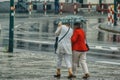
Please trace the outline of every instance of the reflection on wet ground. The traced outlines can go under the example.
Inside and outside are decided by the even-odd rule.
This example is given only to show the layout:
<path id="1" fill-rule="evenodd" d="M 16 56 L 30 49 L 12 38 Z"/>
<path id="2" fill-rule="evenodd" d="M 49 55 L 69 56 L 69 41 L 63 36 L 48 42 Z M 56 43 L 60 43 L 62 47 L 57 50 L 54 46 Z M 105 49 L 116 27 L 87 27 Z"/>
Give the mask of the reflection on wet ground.
<path id="1" fill-rule="evenodd" d="M 15 40 L 14 43 L 14 47 L 17 48 L 30 50 L 41 51 L 41 50 L 46 51 L 53 51 L 53 47 L 55 36 L 54 34 L 56 27 L 53 23 L 56 18 L 54 17 L 45 17 L 44 19 L 44 17 L 39 19 L 33 18 L 34 19 L 30 18 L 21 19 L 17 18 L 15 22 L 15 29 L 14 33 L 15 31 L 14 40 Z M 98 27 L 101 23 L 106 22 L 106 18 L 88 18 L 87 24 L 84 25 L 84 27 L 86 27 L 87 38 L 87 42 L 89 43 L 104 44 L 111 44 L 111 45 L 119 43 L 120 40 L 118 40 L 120 36 L 120 35 L 117 35 L 116 39 L 114 35 L 115 34 L 107 33 L 109 32 L 104 32 L 98 29 Z M 6 25 L 5 29 L 4 27 L 1 33 L 1 38 L 3 39 L 0 43 L 3 45 L 1 46 L 7 47 L 8 43 L 8 30 L 9 32 L 7 25 Z M 7 23 L 3 22 L 2 25 L 4 25 Z"/>
<path id="2" fill-rule="evenodd" d="M 112 33 L 99 29 L 98 27 L 102 24 L 106 24 L 107 26 L 107 22 L 106 18 L 98 18 L 94 19 L 89 19 L 88 22 L 87 32 L 87 36 L 88 42 L 97 43 L 98 43 L 102 44 L 100 43 L 105 44 L 111 44 L 120 43 L 120 34 L 113 33 L 111 32 Z"/>
<path id="3" fill-rule="evenodd" d="M 52 76 L 55 74 L 56 68 L 56 55 L 52 53 L 49 54 L 48 52 L 42 52 L 24 51 L 19 51 L 19 53 L 5 53 L 1 52 L 0 55 L 0 80 L 57 80 L 59 79 L 56 79 Z M 93 57 L 88 56 L 88 64 L 90 72 L 91 77 L 88 79 L 86 80 L 120 80 L 120 67 L 118 65 L 106 64 L 101 63 L 97 63 L 95 58 Z M 62 76 L 59 80 L 68 80 L 67 78 L 68 74 L 67 69 L 65 64 L 64 62 L 61 71 L 62 69 Z M 82 78 L 83 72 L 80 66 L 78 69 L 77 76 L 77 78 L 70 80 L 85 80 L 83 79 Z"/>
<path id="4" fill-rule="evenodd" d="M 15 40 L 15 48 L 19 48 L 28 50 L 32 50 L 30 51 L 25 51 L 21 50 L 17 52 L 19 53 L 6 53 L 0 52 L 0 80 L 59 80 L 57 79 L 56 79 L 52 76 L 55 74 L 56 64 L 56 56 L 57 55 L 53 54 L 53 46 L 51 46 L 54 42 L 54 32 L 55 28 L 53 22 L 55 18 L 51 18 L 47 17 L 46 18 L 34 19 L 36 18 L 30 19 L 31 18 L 23 19 L 25 18 L 18 19 L 20 18 L 15 19 L 15 36 L 14 34 Z M 100 56 L 95 59 L 95 57 L 90 57 L 89 55 L 88 60 L 88 64 L 90 72 L 91 77 L 88 79 L 86 80 L 120 80 L 120 69 L 119 65 L 117 65 L 101 63 L 96 62 L 99 58 L 102 60 Z M 102 36 L 104 35 L 98 28 L 99 25 L 101 21 L 101 19 L 96 18 L 94 19 L 90 18 L 88 19 L 87 30 L 87 41 L 95 45 L 98 44 L 102 44 L 110 46 L 110 44 L 115 44 L 115 46 L 119 46 L 118 42 L 113 43 L 111 34 L 110 36 L 110 40 L 106 39 L 106 36 Z M 7 42 L 8 36 L 8 20 L 4 20 L 3 18 L 0 22 L 2 21 L 2 25 L 5 25 L 7 29 L 4 29 L 7 31 L 4 31 L 0 32 L 2 33 L 0 39 L 3 39 L 3 41 L 0 41 L 2 43 L 4 43 L 0 46 L 4 46 L 6 49 L 7 51 L 7 46 L 8 40 Z M 67 79 L 68 73 L 65 64 L 65 62 L 62 68 L 62 76 L 60 80 L 69 80 Z M 71 80 L 84 80 L 81 78 L 83 74 L 81 67 L 80 67 L 77 73 L 77 78 Z M 41 52 L 41 50 L 48 51 L 46 52 Z M 102 23 L 103 22 L 107 20 L 102 19 Z M 34 49 L 37 52 L 33 52 Z M 21 25 L 20 27 L 18 26 Z"/>

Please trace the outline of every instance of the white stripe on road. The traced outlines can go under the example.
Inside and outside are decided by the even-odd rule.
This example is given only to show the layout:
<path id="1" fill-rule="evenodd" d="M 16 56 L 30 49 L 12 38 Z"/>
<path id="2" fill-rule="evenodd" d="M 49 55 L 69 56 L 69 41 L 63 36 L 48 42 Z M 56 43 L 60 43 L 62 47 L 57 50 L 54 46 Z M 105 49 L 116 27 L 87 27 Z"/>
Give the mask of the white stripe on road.
<path id="1" fill-rule="evenodd" d="M 116 65 L 120 65 L 120 63 L 115 62 L 103 61 L 97 61 L 95 62 L 102 63 L 111 64 Z"/>
<path id="2" fill-rule="evenodd" d="M 107 47 L 103 46 L 91 46 L 93 47 L 89 46 L 92 48 L 103 50 L 109 50 L 116 51 L 120 51 L 118 47 L 111 47 L 105 46 Z"/>
<path id="3" fill-rule="evenodd" d="M 111 47 L 110 46 L 111 50 L 115 50 L 116 51 L 117 50 L 118 51 L 120 50 L 116 47 Z"/>
<path id="4" fill-rule="evenodd" d="M 19 24 L 14 27 L 17 28 L 22 24 Z"/>
<path id="5" fill-rule="evenodd" d="M 102 46 L 95 46 L 96 49 L 103 49 Z"/>

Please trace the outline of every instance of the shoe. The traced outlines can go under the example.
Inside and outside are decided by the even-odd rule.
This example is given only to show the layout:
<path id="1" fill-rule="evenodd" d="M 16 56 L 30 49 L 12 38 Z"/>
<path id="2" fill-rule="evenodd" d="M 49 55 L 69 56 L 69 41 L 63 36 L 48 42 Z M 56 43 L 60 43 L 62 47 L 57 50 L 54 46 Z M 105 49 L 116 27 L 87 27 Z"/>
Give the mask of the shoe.
<path id="1" fill-rule="evenodd" d="M 55 75 L 54 74 L 54 78 L 60 78 L 62 76 L 59 74 Z"/>
<path id="2" fill-rule="evenodd" d="M 70 75 L 69 74 L 68 79 L 75 78 L 77 77 L 74 75 Z"/>
<path id="3" fill-rule="evenodd" d="M 57 69 L 56 73 L 57 74 L 53 76 L 56 78 L 60 78 L 61 77 L 60 70 L 61 69 Z"/>
<path id="4" fill-rule="evenodd" d="M 91 76 L 87 73 L 88 74 L 86 74 L 81 78 L 86 79 Z"/>

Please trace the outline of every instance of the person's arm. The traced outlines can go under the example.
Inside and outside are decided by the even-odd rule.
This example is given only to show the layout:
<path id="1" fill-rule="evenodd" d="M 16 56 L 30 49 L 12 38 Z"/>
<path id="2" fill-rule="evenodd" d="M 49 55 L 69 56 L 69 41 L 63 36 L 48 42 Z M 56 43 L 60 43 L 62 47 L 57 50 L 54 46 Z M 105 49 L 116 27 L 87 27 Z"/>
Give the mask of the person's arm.
<path id="1" fill-rule="evenodd" d="M 78 33 L 75 31 L 74 31 L 72 36 L 71 39 L 72 43 L 75 43 L 77 41 L 78 37 Z"/>
<path id="2" fill-rule="evenodd" d="M 61 31 L 61 27 L 58 27 L 56 31 L 55 30 L 55 35 L 58 36 L 59 35 Z"/>
<path id="3" fill-rule="evenodd" d="M 56 32 L 55 30 L 55 35 L 58 36 L 59 36 L 59 35 L 61 31 L 62 26 L 62 22 L 59 22 L 58 25 Z"/>

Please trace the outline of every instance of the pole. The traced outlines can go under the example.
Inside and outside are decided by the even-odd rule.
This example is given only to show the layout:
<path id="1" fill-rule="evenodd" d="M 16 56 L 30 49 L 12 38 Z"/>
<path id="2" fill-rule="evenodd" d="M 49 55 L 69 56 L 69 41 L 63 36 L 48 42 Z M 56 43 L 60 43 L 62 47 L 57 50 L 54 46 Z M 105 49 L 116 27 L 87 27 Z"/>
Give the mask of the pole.
<path id="1" fill-rule="evenodd" d="M 118 3 L 118 13 L 117 17 L 120 22 L 120 3 Z"/>
<path id="2" fill-rule="evenodd" d="M 101 8 L 101 12 L 103 16 L 104 12 L 104 10 L 103 12 L 104 8 L 104 5 L 102 3 Z"/>
<path id="3" fill-rule="evenodd" d="M 102 0 L 99 0 L 99 5 L 101 10 L 102 4 Z"/>
<path id="4" fill-rule="evenodd" d="M 58 14 L 60 9 L 59 8 L 59 0 L 54 0 L 55 10 L 55 14 Z"/>
<path id="5" fill-rule="evenodd" d="M 116 14 L 117 10 L 117 0 L 114 0 L 114 26 L 118 25 L 117 24 L 117 12 Z"/>
<path id="6" fill-rule="evenodd" d="M 45 16 L 47 13 L 47 2 L 48 1 L 44 0 L 44 12 Z"/>
<path id="7" fill-rule="evenodd" d="M 32 13 L 32 2 L 33 1 L 29 0 L 29 15 L 33 14 Z"/>
<path id="8" fill-rule="evenodd" d="M 88 11 L 90 14 L 91 8 L 91 3 L 89 1 L 88 7 Z"/>
<path id="9" fill-rule="evenodd" d="M 73 3 L 73 0 L 70 2 Z"/>
<path id="10" fill-rule="evenodd" d="M 74 15 L 77 14 L 77 3 L 75 1 L 73 6 L 74 10 L 73 13 L 74 11 Z"/>
<path id="11" fill-rule="evenodd" d="M 111 15 L 111 8 L 112 7 L 108 6 L 108 25 L 110 25 Z"/>
<path id="12" fill-rule="evenodd" d="M 63 13 L 63 2 L 61 2 L 60 5 L 60 15 L 64 14 Z"/>
<path id="13" fill-rule="evenodd" d="M 13 38 L 14 36 L 14 9 L 15 11 L 14 4 L 14 0 L 10 0 L 10 16 L 9 29 L 9 43 L 8 52 L 13 52 L 14 42 Z"/>

